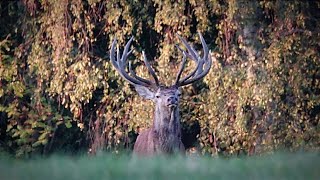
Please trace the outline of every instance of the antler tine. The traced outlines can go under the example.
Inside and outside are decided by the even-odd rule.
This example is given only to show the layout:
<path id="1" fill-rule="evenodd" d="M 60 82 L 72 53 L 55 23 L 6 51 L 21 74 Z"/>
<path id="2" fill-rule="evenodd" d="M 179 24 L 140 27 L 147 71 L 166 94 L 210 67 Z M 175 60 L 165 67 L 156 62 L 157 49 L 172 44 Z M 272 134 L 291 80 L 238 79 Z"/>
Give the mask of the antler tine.
<path id="1" fill-rule="evenodd" d="M 152 76 L 156 85 L 159 86 L 159 81 L 153 69 L 147 60 L 147 58 L 144 51 L 142 51 L 143 57 L 144 62 L 149 72 Z"/>
<path id="2" fill-rule="evenodd" d="M 117 42 L 117 40 L 115 37 L 114 39 L 111 46 L 110 55 L 110 59 L 113 66 L 118 70 L 119 68 L 117 63 L 114 58 L 115 54 L 115 46 Z M 119 61 L 119 51 L 117 51 L 117 58 Z"/>
<path id="3" fill-rule="evenodd" d="M 121 63 L 121 69 L 123 69 L 123 71 L 127 61 L 127 57 L 131 54 L 129 54 L 130 53 L 133 51 L 131 49 L 130 52 L 128 53 L 129 49 L 131 45 L 131 43 L 133 40 L 133 36 L 132 36 L 125 46 L 125 48 L 124 48 L 120 63 Z"/>
<path id="4" fill-rule="evenodd" d="M 175 44 L 175 47 L 177 47 L 177 49 L 181 51 L 183 53 L 184 52 L 188 58 L 192 59 L 193 58 L 190 54 L 185 51 L 177 44 Z"/>
<path id="5" fill-rule="evenodd" d="M 197 73 L 201 64 L 200 61 L 197 61 L 196 68 L 189 74 L 180 81 L 183 82 L 187 80 L 193 76 Z"/>
<path id="6" fill-rule="evenodd" d="M 197 61 L 198 58 L 199 60 L 199 57 L 194 49 L 191 45 L 189 45 L 187 41 L 178 34 L 177 35 L 179 39 L 180 39 L 187 49 L 188 51 L 187 56 L 188 54 L 188 57 L 195 61 Z M 181 49 L 180 46 L 179 48 Z"/>
<path id="7" fill-rule="evenodd" d="M 193 47 L 189 45 L 186 41 L 178 35 L 179 38 L 183 43 L 186 47 L 190 56 L 187 57 L 192 57 L 190 58 L 197 62 L 196 68 L 188 75 L 180 81 L 175 82 L 180 86 L 190 84 L 204 77 L 209 71 L 211 67 L 212 63 L 211 58 L 209 55 L 209 51 L 206 43 L 200 32 L 198 33 L 202 44 L 204 53 L 203 58 L 200 57 Z M 181 48 L 177 48 L 180 49 L 181 52 Z"/>
<path id="8" fill-rule="evenodd" d="M 197 63 L 196 65 L 196 69 L 193 69 L 195 70 L 184 78 L 183 79 L 182 81 L 184 81 L 188 79 L 196 74 L 200 74 L 202 71 L 202 67 L 204 63 L 202 59 L 200 57 L 197 52 L 193 47 L 194 46 L 189 45 L 187 41 L 183 38 L 177 34 L 179 39 L 181 40 L 186 47 L 189 53 L 186 53 L 188 57 Z M 202 38 L 203 39 L 200 33 L 199 32 L 200 38 L 200 39 Z M 182 48 L 178 47 L 179 48 L 181 49 Z"/>
<path id="9" fill-rule="evenodd" d="M 122 77 L 131 84 L 134 85 L 146 86 L 148 87 L 153 85 L 153 83 L 152 82 L 137 76 L 132 70 L 131 67 L 129 67 L 129 69 L 130 73 L 135 77 L 131 77 L 125 70 L 125 68 L 128 56 L 132 53 L 133 50 L 129 50 L 133 38 L 132 36 L 125 46 L 121 59 L 120 56 L 120 52 L 118 47 L 117 50 L 117 60 L 115 60 L 115 47 L 117 42 L 116 37 L 114 40 L 111 47 L 110 54 L 110 59 L 112 64 Z M 129 66 L 132 66 L 130 64 L 132 63 L 129 63 Z"/>
<path id="10" fill-rule="evenodd" d="M 181 75 L 185 66 L 187 53 L 183 50 L 177 45 L 176 46 L 183 54 L 183 58 L 182 63 L 179 70 L 178 74 L 176 78 L 175 85 L 178 85 Z"/>
<path id="11" fill-rule="evenodd" d="M 204 64 L 205 62 L 205 60 L 207 60 L 209 55 L 209 51 L 206 43 L 203 37 L 199 31 L 198 33 L 202 44 L 203 50 L 204 52 L 203 57 L 199 63 L 200 63 L 200 66 L 201 68 L 199 68 L 199 71 L 197 71 L 196 75 L 200 74 L 202 72 L 202 68 Z"/>
<path id="12" fill-rule="evenodd" d="M 129 62 L 129 72 L 132 74 L 134 78 L 138 79 L 138 80 L 143 82 L 147 84 L 151 83 L 149 82 L 151 81 L 145 80 L 147 79 L 142 78 L 137 75 L 136 74 L 132 69 L 131 63 L 132 64 L 130 60 Z"/>
<path id="13" fill-rule="evenodd" d="M 204 51 L 204 55 L 203 58 L 204 60 L 208 58 L 209 52 L 207 45 L 203 37 L 200 32 L 198 32 Z"/>
<path id="14" fill-rule="evenodd" d="M 196 59 L 197 60 L 193 60 L 196 61 L 197 64 L 195 69 L 189 74 L 180 81 L 182 82 L 186 80 L 195 75 L 198 70 L 200 65 L 204 63 L 200 63 L 200 61 Z M 180 77 L 184 68 L 185 64 L 186 60 L 185 62 L 186 59 L 183 59 L 184 62 L 183 62 L 178 75 L 175 84 L 178 85 L 179 83 Z M 189 53 L 185 53 L 187 52 L 183 50 L 177 45 L 175 46 L 184 54 L 190 58 L 193 59 L 193 58 Z M 197 55 L 196 55 L 197 57 L 199 56 Z M 195 52 L 194 50 L 193 52 Z"/>
<path id="15" fill-rule="evenodd" d="M 196 76 L 191 79 L 188 79 L 182 82 L 181 82 L 180 86 L 182 86 L 193 83 L 194 82 L 199 80 L 205 76 L 206 76 L 210 69 L 212 64 L 212 61 L 210 56 L 208 56 L 208 59 L 206 63 L 206 67 L 201 73 L 196 75 Z"/>

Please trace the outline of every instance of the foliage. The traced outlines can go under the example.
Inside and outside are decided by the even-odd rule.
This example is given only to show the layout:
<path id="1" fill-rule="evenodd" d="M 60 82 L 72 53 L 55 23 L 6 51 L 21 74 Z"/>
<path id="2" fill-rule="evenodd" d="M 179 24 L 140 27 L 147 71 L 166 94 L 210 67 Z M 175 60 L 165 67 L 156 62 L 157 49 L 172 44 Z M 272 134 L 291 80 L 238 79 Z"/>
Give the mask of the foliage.
<path id="1" fill-rule="evenodd" d="M 219 1 L 215 0 L 197 1 L 160 1 L 156 0 L 138 1 L 113 0 L 109 1 L 93 0 L 21 0 L 21 1 L 0 1 L 1 23 L 0 36 L 0 136 L 3 149 L 19 156 L 37 152 L 46 154 L 58 150 L 71 150 L 88 149 L 93 153 L 104 148 L 115 151 L 124 148 L 131 148 L 134 142 L 136 133 L 150 126 L 152 118 L 152 104 L 139 98 L 132 88 L 120 78 L 109 62 L 108 51 L 113 38 L 117 38 L 121 48 L 130 36 L 134 36 L 134 51 L 130 60 L 136 59 L 134 63 L 135 72 L 142 76 L 147 76 L 145 67 L 141 65 L 141 51 L 145 50 L 148 58 L 163 82 L 168 85 L 172 83 L 182 58 L 174 46 L 178 41 L 176 33 L 185 37 L 199 47 L 198 31 L 202 33 L 212 49 L 216 60 L 209 75 L 202 81 L 185 88 L 181 105 L 181 112 L 183 127 L 183 141 L 190 149 L 213 155 L 222 154 L 252 154 L 272 151 L 283 147 L 295 150 L 303 148 L 319 150 L 320 144 L 319 122 L 320 100 L 319 44 L 320 40 L 319 23 L 319 2 L 283 1 Z M 187 73 L 195 66 L 189 62 L 187 66 Z"/>
<path id="2" fill-rule="evenodd" d="M 233 154 L 246 153 L 259 153 L 285 147 L 293 150 L 301 148 L 318 149 L 319 145 L 319 83 L 318 79 L 319 75 L 319 36 L 320 35 L 310 23 L 318 27 L 318 19 L 314 18 L 314 10 L 310 8 L 311 4 L 299 2 L 286 3 L 279 1 L 272 3 L 263 1 L 259 3 L 251 3 L 244 8 L 240 2 L 235 2 L 231 11 L 236 13 L 226 21 L 232 28 L 228 30 L 217 39 L 222 47 L 229 47 L 216 55 L 227 60 L 216 64 L 215 70 L 212 70 L 210 75 L 206 80 L 210 89 L 207 103 L 204 107 L 205 111 L 209 114 L 208 121 L 201 121 L 202 132 L 200 138 L 203 152 L 216 153 L 229 153 Z M 218 29 L 224 29 L 225 21 L 218 25 Z M 253 11 L 246 11 L 248 7 Z M 257 13 L 261 11 L 266 14 Z M 224 39 L 227 35 L 231 37 Z"/>

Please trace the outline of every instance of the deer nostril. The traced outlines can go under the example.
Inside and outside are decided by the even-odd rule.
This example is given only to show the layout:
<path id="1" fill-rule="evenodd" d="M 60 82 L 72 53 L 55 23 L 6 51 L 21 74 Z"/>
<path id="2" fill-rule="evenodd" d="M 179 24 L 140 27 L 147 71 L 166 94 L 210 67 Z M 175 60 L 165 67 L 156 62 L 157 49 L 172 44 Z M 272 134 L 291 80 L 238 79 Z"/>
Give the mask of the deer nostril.
<path id="1" fill-rule="evenodd" d="M 171 104 L 176 104 L 178 100 L 176 99 L 178 98 L 173 97 L 169 97 L 167 100 L 168 103 Z"/>

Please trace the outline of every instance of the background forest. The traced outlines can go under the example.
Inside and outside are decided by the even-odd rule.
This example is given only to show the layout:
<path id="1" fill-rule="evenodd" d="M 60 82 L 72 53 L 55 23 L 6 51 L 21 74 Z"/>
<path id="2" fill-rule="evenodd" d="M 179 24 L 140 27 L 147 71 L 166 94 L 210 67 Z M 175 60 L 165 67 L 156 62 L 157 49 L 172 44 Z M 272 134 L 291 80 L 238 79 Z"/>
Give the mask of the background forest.
<path id="1" fill-rule="evenodd" d="M 153 114 L 153 104 L 139 97 L 132 87 L 122 80 L 111 65 L 109 58 L 109 49 L 113 38 L 117 37 L 119 44 L 123 45 L 130 37 L 134 36 L 133 46 L 135 50 L 131 56 L 135 70 L 140 75 L 146 77 L 148 72 L 141 62 L 141 51 L 145 50 L 148 58 L 162 81 L 168 84 L 173 81 L 182 59 L 174 45 L 179 43 L 176 33 L 186 38 L 200 51 L 200 41 L 196 32 L 201 32 L 217 60 L 213 64 L 211 71 L 203 80 L 183 89 L 181 109 L 183 132 L 183 142 L 190 153 L 210 154 L 214 156 L 223 155 L 259 154 L 282 149 L 320 151 L 320 1 L 285 1 L 279 0 L 273 1 L 211 0 L 199 1 L 141 0 L 19 0 L 13 1 L 1 0 L 0 5 L 0 151 L 23 157 L 35 154 L 50 154 L 54 152 L 66 152 L 73 153 L 86 151 L 93 153 L 103 150 L 115 152 L 132 149 L 138 132 L 150 126 Z M 190 70 L 195 66 L 190 59 L 186 70 Z"/>

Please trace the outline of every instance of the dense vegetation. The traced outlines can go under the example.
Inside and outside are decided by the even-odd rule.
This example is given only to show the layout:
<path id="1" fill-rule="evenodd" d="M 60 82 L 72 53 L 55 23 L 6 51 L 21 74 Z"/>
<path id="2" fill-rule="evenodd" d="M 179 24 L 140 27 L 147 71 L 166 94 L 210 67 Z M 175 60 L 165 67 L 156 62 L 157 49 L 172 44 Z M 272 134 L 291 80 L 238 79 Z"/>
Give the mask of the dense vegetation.
<path id="1" fill-rule="evenodd" d="M 152 104 L 139 98 L 132 88 L 120 78 L 110 64 L 108 50 L 115 36 L 122 45 L 133 35 L 135 52 L 130 58 L 135 59 L 134 64 L 135 71 L 142 76 L 147 76 L 146 69 L 141 62 L 141 51 L 145 50 L 162 81 L 168 84 L 173 81 L 182 58 L 174 45 L 178 42 L 176 32 L 189 40 L 196 48 L 200 47 L 197 32 L 202 32 L 216 59 L 209 74 L 203 81 L 184 88 L 182 103 L 183 142 L 189 151 L 215 155 L 257 154 L 284 148 L 292 150 L 319 150 L 320 146 L 320 21 L 320 1 L 279 0 L 239 1 L 214 0 L 196 1 L 145 0 L 141 1 L 123 0 L 16 0 L 18 1 L 0 1 L 0 150 L 19 156 L 24 156 L 36 153 L 47 154 L 58 151 L 77 152 L 82 150 L 94 153 L 99 150 L 117 151 L 132 148 L 137 133 L 151 124 L 152 114 Z M 188 71 L 195 65 L 190 62 L 187 67 Z"/>

